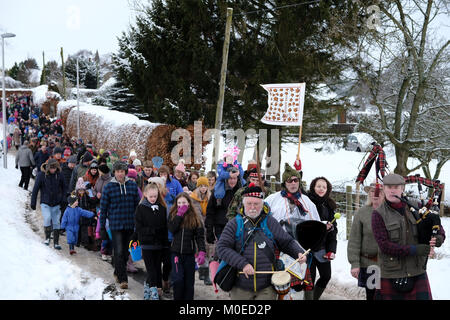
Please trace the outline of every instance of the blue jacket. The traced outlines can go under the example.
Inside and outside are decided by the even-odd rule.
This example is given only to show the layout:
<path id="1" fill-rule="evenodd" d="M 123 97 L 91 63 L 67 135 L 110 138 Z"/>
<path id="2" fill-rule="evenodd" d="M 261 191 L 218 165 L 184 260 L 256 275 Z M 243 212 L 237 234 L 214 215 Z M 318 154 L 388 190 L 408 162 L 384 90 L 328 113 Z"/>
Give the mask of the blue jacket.
<path id="1" fill-rule="evenodd" d="M 41 171 L 37 174 L 35 183 L 33 189 L 31 199 L 31 207 L 36 206 L 38 192 L 40 191 L 41 195 L 40 198 L 40 202 L 48 205 L 52 207 L 59 205 L 65 200 L 66 192 L 66 188 L 63 175 L 59 168 L 54 174 L 50 174 L 50 172 L 45 169 L 46 165 L 45 164 L 41 166 Z"/>
<path id="2" fill-rule="evenodd" d="M 73 207 L 68 206 L 65 211 L 62 220 L 61 225 L 61 229 L 65 229 L 67 232 L 67 243 L 72 244 L 76 244 L 78 239 L 78 232 L 80 227 L 79 222 L 81 217 L 91 218 L 95 215 L 93 212 L 85 210 L 79 207 L 71 208 Z"/>
<path id="3" fill-rule="evenodd" d="M 121 230 L 134 230 L 135 225 L 134 222 L 134 216 L 136 208 L 140 201 L 137 184 L 126 176 L 124 184 L 120 183 L 114 178 L 104 187 L 100 203 L 100 224 L 101 228 L 104 228 L 106 224 L 106 217 L 109 221 L 109 226 L 112 231 Z"/>
<path id="4" fill-rule="evenodd" d="M 179 193 L 183 192 L 183 189 L 179 181 L 172 177 L 166 180 L 166 188 L 170 191 L 166 194 L 165 199 L 165 201 L 167 205 L 167 211 L 169 211 L 171 207 L 174 203 L 174 201 L 176 197 Z"/>

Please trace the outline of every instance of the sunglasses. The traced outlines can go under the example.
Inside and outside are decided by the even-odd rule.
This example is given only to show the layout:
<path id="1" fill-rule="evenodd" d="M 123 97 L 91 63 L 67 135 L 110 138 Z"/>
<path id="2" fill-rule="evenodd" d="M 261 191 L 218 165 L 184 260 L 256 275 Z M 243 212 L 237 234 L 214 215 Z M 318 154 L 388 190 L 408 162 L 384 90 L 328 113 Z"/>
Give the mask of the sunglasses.
<path id="1" fill-rule="evenodd" d="M 292 182 L 296 183 L 300 181 L 299 180 L 298 178 L 291 178 L 293 179 L 289 179 L 285 182 L 289 183 L 293 183 Z"/>

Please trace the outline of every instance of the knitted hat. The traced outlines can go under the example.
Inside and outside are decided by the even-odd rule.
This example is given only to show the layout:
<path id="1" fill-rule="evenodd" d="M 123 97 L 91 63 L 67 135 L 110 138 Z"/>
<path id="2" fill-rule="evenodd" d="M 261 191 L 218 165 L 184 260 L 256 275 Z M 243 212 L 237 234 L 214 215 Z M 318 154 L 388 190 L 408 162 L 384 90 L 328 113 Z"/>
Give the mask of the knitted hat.
<path id="1" fill-rule="evenodd" d="M 75 193 L 71 194 L 67 199 L 67 203 L 68 201 L 69 206 L 72 206 L 78 199 Z"/>
<path id="2" fill-rule="evenodd" d="M 252 183 L 250 183 L 244 190 L 242 196 L 245 197 L 254 197 L 262 199 L 264 198 L 264 193 L 263 193 L 261 188 Z"/>
<path id="3" fill-rule="evenodd" d="M 197 182 L 196 187 L 199 187 L 203 185 L 208 186 L 209 186 L 209 184 L 208 179 L 204 176 L 202 176 L 198 178 Z"/>
<path id="4" fill-rule="evenodd" d="M 95 161 L 94 161 L 90 164 L 89 169 L 95 168 L 96 169 L 98 169 L 98 163 Z"/>
<path id="5" fill-rule="evenodd" d="M 110 171 L 109 167 L 105 164 L 103 164 L 99 166 L 98 169 L 101 172 L 105 174 L 108 174 Z"/>
<path id="6" fill-rule="evenodd" d="M 89 162 L 93 160 L 93 157 L 89 151 L 86 151 L 83 156 L 82 162 Z"/>
<path id="7" fill-rule="evenodd" d="M 127 175 L 128 177 L 136 180 L 137 178 L 137 171 L 134 169 L 128 169 L 128 173 Z"/>
<path id="8" fill-rule="evenodd" d="M 166 184 L 166 179 L 161 177 L 152 177 L 148 179 L 149 184 L 150 183 L 153 182 L 160 186 L 161 188 L 165 188 Z"/>
<path id="9" fill-rule="evenodd" d="M 142 166 L 142 162 L 138 159 L 135 159 L 133 162 L 133 164 L 135 167 L 138 166 Z"/>
<path id="10" fill-rule="evenodd" d="M 302 173 L 301 171 L 297 171 L 291 167 L 290 167 L 288 163 L 285 163 L 285 168 L 284 172 L 282 176 L 282 183 L 284 183 L 289 179 L 294 176 L 298 178 L 299 178 L 300 181 L 302 177 Z"/>
<path id="11" fill-rule="evenodd" d="M 77 159 L 76 155 L 72 155 L 74 156 L 70 156 L 67 161 L 69 163 L 75 163 L 75 164 L 77 163 Z"/>
<path id="12" fill-rule="evenodd" d="M 86 188 L 85 183 L 82 177 L 81 177 L 77 179 L 75 190 L 79 190 L 81 189 L 85 190 Z"/>
<path id="13" fill-rule="evenodd" d="M 180 171 L 184 173 L 185 173 L 185 167 L 184 165 L 185 161 L 184 159 L 180 159 L 178 164 L 175 168 L 175 171 Z"/>

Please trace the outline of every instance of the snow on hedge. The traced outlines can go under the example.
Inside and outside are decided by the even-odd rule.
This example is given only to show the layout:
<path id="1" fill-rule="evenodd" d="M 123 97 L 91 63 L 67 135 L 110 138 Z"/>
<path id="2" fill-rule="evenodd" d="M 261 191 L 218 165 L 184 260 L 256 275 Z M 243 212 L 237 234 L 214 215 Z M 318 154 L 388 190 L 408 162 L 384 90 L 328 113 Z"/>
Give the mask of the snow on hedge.
<path id="1" fill-rule="evenodd" d="M 144 159 L 146 152 L 146 144 L 152 132 L 159 124 L 140 119 L 134 115 L 113 110 L 111 110 L 106 107 L 80 103 L 79 111 L 80 113 L 80 136 L 84 139 L 92 142 L 98 148 L 103 148 L 108 150 L 115 149 L 121 154 L 129 154 L 131 148 L 135 150 L 139 158 Z M 71 109 L 68 115 L 66 123 L 66 130 L 70 136 L 77 136 L 77 128 L 78 108 L 75 100 L 59 102 L 57 110 L 59 118 L 69 108 Z"/>
<path id="2" fill-rule="evenodd" d="M 40 106 L 44 103 L 49 99 L 61 100 L 61 95 L 56 92 L 52 91 L 48 91 L 48 85 L 42 85 L 32 89 L 33 93 L 32 95 L 34 104 Z"/>

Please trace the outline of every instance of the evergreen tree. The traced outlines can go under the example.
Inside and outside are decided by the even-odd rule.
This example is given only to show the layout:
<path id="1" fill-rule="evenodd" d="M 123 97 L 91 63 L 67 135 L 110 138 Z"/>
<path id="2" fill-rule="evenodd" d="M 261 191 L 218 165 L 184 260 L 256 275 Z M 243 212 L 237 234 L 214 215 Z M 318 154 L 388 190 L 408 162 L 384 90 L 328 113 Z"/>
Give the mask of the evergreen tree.
<path id="1" fill-rule="evenodd" d="M 320 112 L 325 103 L 313 97 L 320 84 L 339 81 L 344 66 L 337 55 L 357 39 L 358 33 L 345 34 L 347 25 L 354 22 L 355 9 L 352 4 L 340 1 L 331 1 L 316 3 L 305 1 L 305 5 L 288 7 L 299 1 L 215 1 L 211 0 L 195 1 L 167 1 L 155 0 L 137 17 L 136 24 L 128 33 L 124 33 L 119 40 L 119 52 L 112 57 L 117 68 L 116 77 L 135 94 L 152 121 L 185 126 L 199 119 L 203 119 L 206 126 L 213 128 L 217 103 L 227 7 L 233 7 L 234 11 L 232 33 L 228 60 L 226 88 L 224 103 L 223 126 L 230 128 L 264 128 L 260 121 L 267 107 L 267 96 L 260 84 L 268 83 L 307 82 L 305 113 L 305 119 L 327 120 L 327 115 Z"/>

